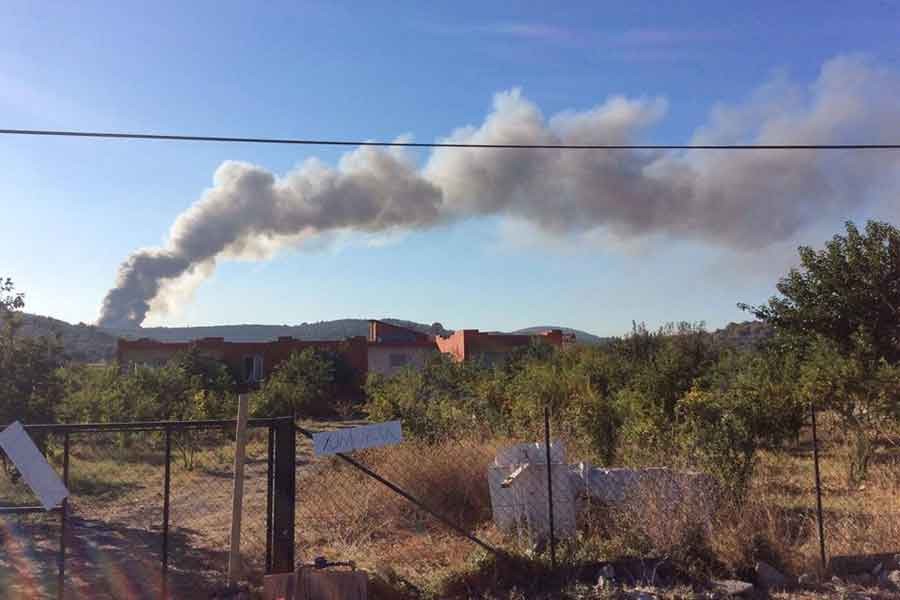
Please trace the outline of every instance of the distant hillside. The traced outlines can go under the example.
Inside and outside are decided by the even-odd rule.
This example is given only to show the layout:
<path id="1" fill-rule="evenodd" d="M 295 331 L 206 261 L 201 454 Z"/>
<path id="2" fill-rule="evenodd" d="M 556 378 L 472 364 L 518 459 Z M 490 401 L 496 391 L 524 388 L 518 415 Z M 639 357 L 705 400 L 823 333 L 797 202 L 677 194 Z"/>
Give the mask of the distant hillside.
<path id="1" fill-rule="evenodd" d="M 164 341 L 186 341 L 206 337 L 223 337 L 227 341 L 265 341 L 274 339 L 280 336 L 291 336 L 299 339 L 312 340 L 340 340 L 351 337 L 368 335 L 368 319 L 338 319 L 338 320 L 303 323 L 296 325 L 260 325 L 250 324 L 194 327 L 153 327 L 130 330 L 111 331 L 114 335 L 131 339 L 144 337 Z M 445 329 L 439 322 L 429 325 L 403 320 L 386 318 L 381 320 L 394 324 L 430 334 L 447 335 L 453 331 Z"/>
<path id="2" fill-rule="evenodd" d="M 22 317 L 22 325 L 18 334 L 29 337 L 37 337 L 58 335 L 67 354 L 73 361 L 91 363 L 111 360 L 115 355 L 116 338 L 114 334 L 95 326 L 81 323 L 76 325 L 50 317 L 24 313 Z"/>
<path id="3" fill-rule="evenodd" d="M 724 328 L 717 330 L 712 334 L 715 340 L 727 346 L 741 348 L 747 348 L 758 345 L 761 342 L 771 337 L 774 333 L 772 326 L 761 321 L 746 321 L 739 323 L 730 323 Z"/>
<path id="4" fill-rule="evenodd" d="M 206 337 L 223 337 L 228 341 L 269 341 L 281 336 L 292 336 L 299 339 L 316 340 L 338 340 L 368 334 L 368 319 L 343 319 L 293 325 L 254 325 L 250 324 L 196 327 L 152 327 L 133 330 L 111 330 L 81 323 L 76 325 L 46 316 L 23 313 L 19 335 L 34 337 L 59 335 L 66 352 L 72 360 L 79 362 L 98 362 L 112 360 L 115 356 L 116 340 L 120 337 L 131 339 L 148 338 L 163 341 L 186 341 Z M 444 328 L 439 322 L 430 325 L 397 319 L 384 319 L 384 321 L 434 335 L 449 335 L 453 331 Z"/>
<path id="5" fill-rule="evenodd" d="M 576 338 L 576 342 L 588 345 L 599 345 L 607 343 L 614 338 L 604 338 L 581 330 L 570 328 L 555 326 L 534 326 L 513 331 L 513 333 L 538 333 L 552 329 L 560 329 L 565 333 L 574 333 Z"/>
<path id="6" fill-rule="evenodd" d="M 748 321 L 739 323 L 729 323 L 726 327 L 710 332 L 713 340 L 727 347 L 738 348 L 750 348 L 771 337 L 774 333 L 771 326 L 761 321 Z M 561 329 L 567 333 L 575 333 L 577 342 L 589 345 L 601 345 L 614 341 L 615 337 L 600 337 L 580 330 L 555 326 L 537 326 L 518 330 L 513 333 L 536 333 L 552 329 Z"/>
<path id="7" fill-rule="evenodd" d="M 121 337 L 132 339 L 144 337 L 164 341 L 186 341 L 206 337 L 222 337 L 229 341 L 268 341 L 284 335 L 307 340 L 339 340 L 356 336 L 366 336 L 368 332 L 368 319 L 342 319 L 292 325 L 255 325 L 251 324 L 196 327 L 153 327 L 134 330 L 109 330 L 82 323 L 75 325 L 49 317 L 23 313 L 20 334 L 31 337 L 50 335 L 59 335 L 66 352 L 72 360 L 79 362 L 97 362 L 113 360 L 115 354 L 116 338 Z M 753 346 L 772 335 L 771 327 L 761 322 L 731 323 L 711 334 L 714 338 L 726 345 L 740 348 Z M 536 333 L 556 328 L 575 335 L 578 343 L 597 345 L 608 343 L 612 338 L 600 337 L 581 330 L 552 326 L 535 326 L 518 330 L 513 333 Z M 454 331 L 444 328 L 439 322 L 430 325 L 387 317 L 384 321 L 433 335 L 449 335 Z"/>

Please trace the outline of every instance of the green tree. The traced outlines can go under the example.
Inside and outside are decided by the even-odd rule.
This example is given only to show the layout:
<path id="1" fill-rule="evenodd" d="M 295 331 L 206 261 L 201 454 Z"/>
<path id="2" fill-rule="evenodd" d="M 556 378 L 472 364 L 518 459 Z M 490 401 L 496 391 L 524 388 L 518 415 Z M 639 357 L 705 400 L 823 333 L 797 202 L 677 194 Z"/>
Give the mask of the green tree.
<path id="1" fill-rule="evenodd" d="M 811 342 L 807 358 L 799 370 L 799 386 L 802 396 L 807 403 L 814 403 L 817 407 L 831 410 L 839 416 L 851 440 L 849 461 L 848 482 L 853 486 L 865 479 L 873 450 L 871 434 L 890 422 L 900 421 L 900 366 L 890 364 L 884 359 L 872 359 L 873 352 L 865 346 L 865 337 L 854 334 L 854 346 L 841 348 L 830 340 L 820 337 Z"/>
<path id="2" fill-rule="evenodd" d="M 18 312 L 24 305 L 23 294 L 16 293 L 12 280 L 0 278 L 0 427 L 17 420 L 26 423 L 53 422 L 55 411 L 63 395 L 63 385 L 56 373 L 65 360 L 61 345 L 55 337 L 27 338 L 17 334 L 21 324 Z M 38 435 L 34 440 L 42 448 L 47 440 Z M 5 469 L 10 470 L 4 454 L 0 451 Z"/>
<path id="3" fill-rule="evenodd" d="M 714 363 L 718 354 L 718 349 L 702 323 L 681 322 L 667 325 L 652 334 L 642 326 L 635 326 L 631 336 L 615 344 L 611 349 L 627 362 L 627 383 L 618 393 L 617 404 L 623 415 L 622 438 L 632 462 L 643 463 L 648 461 L 657 462 L 662 458 L 672 456 L 675 449 L 679 414 L 677 407 L 686 393 L 692 388 L 695 379 L 705 373 Z"/>
<path id="4" fill-rule="evenodd" d="M 873 359 L 884 359 L 893 365 L 900 360 L 900 230 L 886 222 L 868 221 L 863 234 L 852 222 L 846 222 L 846 235 L 836 235 L 820 251 L 804 245 L 798 249 L 801 265 L 791 270 L 776 286 L 781 295 L 770 299 L 766 305 L 758 306 L 738 305 L 782 332 L 804 335 L 819 335 L 833 342 L 845 356 L 859 350 L 858 340 L 862 339 Z"/>
<path id="5" fill-rule="evenodd" d="M 445 355 L 436 355 L 430 359 L 422 370 L 404 369 L 390 377 L 370 374 L 365 386 L 367 401 L 365 408 L 371 419 L 378 420 L 402 419 L 405 431 L 416 437 L 432 440 L 459 435 L 464 432 L 471 432 L 474 425 L 489 425 L 494 407 L 483 401 L 497 391 L 490 387 L 484 379 L 485 387 L 480 390 L 485 396 L 479 396 L 479 376 L 493 371 L 468 362 L 457 363 Z"/>
<path id="6" fill-rule="evenodd" d="M 678 404 L 678 434 L 686 452 L 720 480 L 725 490 L 738 502 L 742 501 L 750 483 L 758 453 L 761 448 L 773 447 L 794 436 L 802 424 L 802 405 L 797 402 L 794 383 L 795 364 L 792 356 L 771 352 L 732 351 L 724 354 L 712 369 L 699 378 Z"/>
<path id="7" fill-rule="evenodd" d="M 175 355 L 170 361 L 190 379 L 190 387 L 196 391 L 204 391 L 216 396 L 221 396 L 234 392 L 235 386 L 235 377 L 226 364 L 202 353 L 197 346 L 193 345 L 186 350 Z"/>
<path id="8" fill-rule="evenodd" d="M 19 310 L 24 307 L 24 294 L 15 292 L 15 287 L 11 278 L 0 276 L 0 314 Z"/>
<path id="9" fill-rule="evenodd" d="M 893 376 L 900 359 L 900 230 L 886 222 L 868 221 L 863 233 L 851 222 L 846 222 L 846 235 L 835 235 L 820 251 L 804 246 L 799 248 L 800 267 L 791 270 L 776 286 L 780 294 L 761 306 L 738 305 L 774 326 L 779 334 L 803 338 L 811 353 L 802 378 L 807 400 L 835 410 L 854 439 L 851 461 L 850 480 L 864 479 L 871 450 L 871 425 L 880 419 L 896 417 L 895 408 L 900 400 Z"/>
<path id="10" fill-rule="evenodd" d="M 275 369 L 260 391 L 253 395 L 253 414 L 263 416 L 271 416 L 291 414 L 307 416 L 319 416 L 329 411 L 328 401 L 334 391 L 336 367 L 334 356 L 315 348 L 307 348 L 299 352 L 295 352 Z"/>

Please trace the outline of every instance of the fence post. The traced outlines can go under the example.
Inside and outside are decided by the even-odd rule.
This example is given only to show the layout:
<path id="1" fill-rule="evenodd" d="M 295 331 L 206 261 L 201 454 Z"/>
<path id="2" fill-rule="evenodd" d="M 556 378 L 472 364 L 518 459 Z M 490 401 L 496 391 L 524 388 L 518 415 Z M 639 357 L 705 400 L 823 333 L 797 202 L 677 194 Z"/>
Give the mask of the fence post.
<path id="1" fill-rule="evenodd" d="M 58 585 L 57 596 L 59 600 L 63 600 L 65 596 L 65 561 L 67 536 L 68 498 L 64 498 L 62 502 L 60 513 L 61 514 L 58 565 Z M 69 480 L 69 462 L 70 434 L 67 430 L 64 434 L 63 455 L 63 481 L 64 485 L 68 490 Z"/>
<path id="2" fill-rule="evenodd" d="M 285 418 L 276 425 L 275 442 L 275 459 L 273 500 L 272 553 L 272 573 L 288 573 L 294 570 L 295 485 L 296 453 L 295 428 L 293 418 Z"/>
<path id="3" fill-rule="evenodd" d="M 161 584 L 161 599 L 166 600 L 168 597 L 168 579 L 167 575 L 168 567 L 168 551 L 170 511 L 170 490 L 171 440 L 172 431 L 170 426 L 166 424 L 165 431 L 164 485 L 163 510 L 162 543 L 162 561 Z"/>
<path id="4" fill-rule="evenodd" d="M 272 574 L 272 560 L 273 502 L 274 453 L 275 435 L 275 430 L 274 426 L 270 424 L 267 429 L 267 478 L 266 501 L 266 574 Z"/>
<path id="5" fill-rule="evenodd" d="M 544 406 L 544 435 L 547 471 L 548 510 L 549 524 L 550 547 L 551 567 L 555 572 L 556 566 L 556 545 L 554 525 L 553 481 L 552 474 L 552 470 L 550 440 L 550 429 L 549 406 Z"/>
<path id="6" fill-rule="evenodd" d="M 238 409 L 236 429 L 234 476 L 230 549 L 228 567 L 228 585 L 235 585 L 239 577 L 240 565 L 240 546 L 243 500 L 245 454 L 249 396 L 241 393 L 238 398 Z"/>
<path id="7" fill-rule="evenodd" d="M 810 402 L 814 465 L 815 478 L 817 521 L 820 550 L 820 558 L 822 571 L 824 575 L 827 566 L 826 557 L 823 518 L 822 497 L 817 436 L 815 403 Z"/>

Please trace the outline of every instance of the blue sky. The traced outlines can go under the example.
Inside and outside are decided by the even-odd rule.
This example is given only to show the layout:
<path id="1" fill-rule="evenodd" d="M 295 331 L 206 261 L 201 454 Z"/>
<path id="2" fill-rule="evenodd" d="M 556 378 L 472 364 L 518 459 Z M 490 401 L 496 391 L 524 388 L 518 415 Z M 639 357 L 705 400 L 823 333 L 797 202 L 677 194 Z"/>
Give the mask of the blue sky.
<path id="1" fill-rule="evenodd" d="M 779 71 L 804 84 L 814 80 L 825 62 L 837 56 L 862 53 L 886 69 L 900 71 L 900 7 L 893 3 L 758 2 L 499 3 L 495 2 L 293 3 L 6 3 L 0 7 L 0 127 L 132 131 L 312 138 L 390 139 L 406 134 L 427 142 L 483 120 L 495 93 L 518 86 L 546 114 L 591 108 L 612 95 L 666 98 L 669 111 L 643 137 L 655 143 L 686 143 L 718 103 L 740 103 Z M 220 261 L 217 271 L 170 314 L 152 314 L 147 324 L 292 323 L 346 317 L 392 316 L 459 327 L 510 329 L 541 324 L 562 324 L 601 334 L 623 333 L 634 319 L 656 325 L 673 320 L 705 320 L 712 327 L 743 318 L 735 302 L 760 303 L 772 293 L 798 242 L 821 243 L 846 219 L 880 215 L 863 207 L 831 214 L 782 243 L 749 253 L 698 240 L 652 237 L 609 243 L 582 236 L 552 240 L 502 216 L 474 218 L 427 230 L 376 236 L 345 234 L 305 249 L 283 249 L 268 261 Z M 312 155 L 334 164 L 341 152 L 326 148 L 0 137 L 0 200 L 4 226 L 0 268 L 27 294 L 27 310 L 75 322 L 93 322 L 122 260 L 139 247 L 162 245 L 173 219 L 200 197 L 221 161 L 238 158 L 282 174 Z"/>

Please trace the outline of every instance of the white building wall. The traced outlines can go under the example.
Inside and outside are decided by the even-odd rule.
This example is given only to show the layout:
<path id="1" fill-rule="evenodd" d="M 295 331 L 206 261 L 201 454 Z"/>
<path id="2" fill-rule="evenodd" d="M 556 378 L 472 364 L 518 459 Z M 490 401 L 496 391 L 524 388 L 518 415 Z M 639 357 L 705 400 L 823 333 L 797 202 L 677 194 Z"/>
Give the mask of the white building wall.
<path id="1" fill-rule="evenodd" d="M 406 367 L 411 367 L 417 369 L 422 369 L 430 358 L 438 352 L 435 346 L 420 346 L 368 345 L 368 371 L 383 375 L 390 376 Z M 403 360 L 403 365 L 398 365 L 400 356 Z"/>

